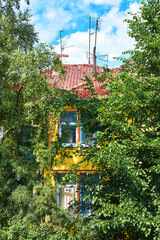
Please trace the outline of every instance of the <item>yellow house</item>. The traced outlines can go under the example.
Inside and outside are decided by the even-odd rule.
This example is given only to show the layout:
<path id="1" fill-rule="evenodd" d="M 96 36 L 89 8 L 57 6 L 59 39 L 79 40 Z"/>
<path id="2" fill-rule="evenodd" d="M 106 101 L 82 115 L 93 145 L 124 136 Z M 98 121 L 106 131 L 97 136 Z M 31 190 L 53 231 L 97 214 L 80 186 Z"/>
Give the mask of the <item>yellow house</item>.
<path id="1" fill-rule="evenodd" d="M 86 163 L 82 162 L 82 157 L 77 152 L 78 147 L 85 142 L 90 140 L 85 134 L 82 129 L 80 125 L 77 125 L 78 120 L 80 117 L 77 112 L 77 108 L 73 108 L 66 106 L 65 112 L 57 122 L 58 126 L 56 130 L 59 137 L 61 141 L 61 149 L 60 153 L 56 157 L 56 159 L 52 167 L 52 169 L 54 172 L 57 180 L 67 172 L 73 172 L 77 174 L 78 182 L 76 179 L 73 183 L 68 182 L 66 185 L 57 185 L 57 203 L 61 205 L 65 208 L 69 208 L 69 204 L 73 199 L 79 200 L 83 194 L 82 193 L 80 184 L 84 184 L 82 182 L 86 177 L 91 179 L 92 182 L 93 180 L 89 173 L 95 171 L 91 163 Z M 54 70 L 48 70 L 47 74 L 49 78 L 49 83 L 57 86 L 58 88 L 63 89 L 70 91 L 75 90 L 80 94 L 81 98 L 87 99 L 91 96 L 89 92 L 83 88 L 86 83 L 83 79 L 85 78 L 85 75 L 93 80 L 92 82 L 96 92 L 100 95 L 105 92 L 100 88 L 101 84 L 94 81 L 94 66 L 91 64 L 73 64 L 75 65 L 64 64 L 65 76 L 60 80 L 57 75 L 58 73 Z M 97 71 L 96 74 L 100 74 L 104 71 L 102 67 L 97 67 Z M 50 130 L 50 145 L 54 140 L 54 135 Z M 90 210 L 86 210 L 83 203 L 83 214 L 85 211 L 86 215 Z"/>

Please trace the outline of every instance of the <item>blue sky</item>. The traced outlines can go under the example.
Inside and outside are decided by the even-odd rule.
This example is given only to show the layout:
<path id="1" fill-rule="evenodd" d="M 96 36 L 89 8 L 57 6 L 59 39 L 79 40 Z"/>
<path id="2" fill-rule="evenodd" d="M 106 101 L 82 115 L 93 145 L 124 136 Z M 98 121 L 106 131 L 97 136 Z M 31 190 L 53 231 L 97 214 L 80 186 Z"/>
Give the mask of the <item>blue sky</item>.
<path id="1" fill-rule="evenodd" d="M 30 0 L 30 6 L 32 18 L 31 20 L 34 25 L 36 30 L 39 34 L 39 41 L 45 43 L 49 43 L 54 46 L 57 53 L 60 53 L 60 48 L 59 41 L 60 31 L 63 30 L 62 35 L 62 40 L 64 48 L 63 53 L 70 56 L 67 58 L 63 58 L 63 63 L 76 64 L 88 63 L 87 54 L 89 47 L 88 48 L 89 36 L 88 32 L 89 26 L 89 16 L 91 16 L 92 31 L 93 35 L 91 35 L 91 53 L 93 51 L 95 36 L 95 27 L 96 19 L 99 18 L 99 27 L 97 37 L 97 56 L 108 54 L 108 62 L 98 60 L 97 64 L 101 66 L 107 65 L 110 67 L 115 67 L 120 65 L 120 62 L 112 58 L 120 56 L 123 51 L 135 48 L 134 47 L 134 41 L 127 34 L 127 24 L 123 22 L 123 20 L 130 17 L 127 13 L 128 11 L 137 12 L 139 8 L 139 4 L 140 0 Z M 21 5 L 23 9 L 27 6 L 25 0 L 21 0 Z M 101 58 L 106 60 L 106 56 Z"/>

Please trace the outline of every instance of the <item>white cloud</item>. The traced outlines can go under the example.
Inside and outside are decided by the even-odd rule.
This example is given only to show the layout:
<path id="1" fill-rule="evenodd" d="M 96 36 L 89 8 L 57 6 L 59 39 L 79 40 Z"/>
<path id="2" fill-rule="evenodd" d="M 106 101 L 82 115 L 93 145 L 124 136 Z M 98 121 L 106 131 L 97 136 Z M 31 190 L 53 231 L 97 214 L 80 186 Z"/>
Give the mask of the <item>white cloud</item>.
<path id="1" fill-rule="evenodd" d="M 60 30 L 66 29 L 66 25 L 71 21 L 72 15 L 69 13 L 64 11 L 63 8 L 59 7 L 61 8 L 47 8 L 43 10 L 43 12 L 36 15 L 33 15 L 32 19 L 32 23 L 35 25 L 35 29 L 39 34 L 39 36 L 40 42 L 49 43 L 53 41 L 57 36 Z"/>
<path id="2" fill-rule="evenodd" d="M 32 14 L 31 21 L 33 25 L 34 23 L 35 30 L 38 34 L 39 40 L 44 43 L 49 43 L 55 40 L 57 36 L 59 31 L 66 27 L 67 23 L 70 21 L 72 16 L 68 12 L 63 9 L 63 5 L 61 4 L 60 3 L 57 7 L 56 4 L 56 0 L 31 0 L 29 7 L 26 3 L 25 0 L 21 0 L 21 9 L 23 10 L 27 8 L 31 9 L 31 16 Z"/>
<path id="3" fill-rule="evenodd" d="M 129 10 L 133 11 L 133 9 L 138 10 L 138 4 L 134 3 L 125 11 L 121 13 L 118 8 L 114 7 L 106 14 L 100 18 L 100 29 L 97 35 L 97 55 L 101 55 L 108 54 L 109 56 L 109 61 L 114 61 L 113 58 L 120 56 L 123 51 L 135 48 L 134 47 L 134 40 L 129 37 L 127 33 L 127 24 L 122 20 L 129 17 L 127 13 Z M 65 46 L 75 45 L 71 48 L 65 48 L 64 53 L 69 55 L 69 58 L 63 59 L 63 62 L 72 64 L 81 63 L 88 63 L 88 59 L 86 57 L 86 52 L 88 52 L 88 32 L 77 32 L 71 35 L 64 38 L 63 42 Z M 91 41 L 92 41 L 91 54 L 93 50 L 94 40 L 95 36 L 93 34 Z M 56 46 L 55 50 L 59 52 L 59 46 Z"/>
<path id="4" fill-rule="evenodd" d="M 136 13 L 139 9 L 140 4 L 139 4 L 136 2 L 135 2 L 131 4 L 130 2 L 130 6 L 129 11 L 133 13 Z"/>
<path id="5" fill-rule="evenodd" d="M 75 64 L 82 63 L 87 63 L 88 61 L 86 58 L 86 51 L 88 51 L 88 33 L 86 32 L 77 32 L 73 34 L 72 33 L 69 37 L 65 37 L 63 40 L 64 45 L 65 47 L 63 53 L 68 54 L 69 56 L 68 58 L 64 58 L 63 61 L 65 63 Z M 60 48 L 59 45 L 54 47 L 57 52 L 60 52 Z"/>
<path id="6" fill-rule="evenodd" d="M 54 28 L 54 25 L 52 24 L 48 24 L 45 26 L 41 24 L 36 24 L 35 26 L 36 32 L 40 33 L 38 34 L 40 41 L 40 42 L 47 43 L 51 42 L 54 36 L 55 37 L 56 37 L 58 30 Z M 50 30 L 53 29 L 53 31 Z"/>
<path id="7" fill-rule="evenodd" d="M 48 10 L 44 15 L 44 17 L 48 19 L 49 20 L 55 20 L 56 16 L 56 12 L 53 10 Z"/>
<path id="8" fill-rule="evenodd" d="M 119 13 L 118 8 L 112 8 L 112 10 L 107 14 L 101 18 L 101 28 L 99 33 L 98 34 L 98 44 L 97 48 L 100 54 L 105 54 L 106 52 L 109 56 L 109 60 L 113 60 L 113 57 L 117 57 L 120 56 L 121 52 L 125 50 L 132 49 L 133 47 L 134 41 L 130 38 L 128 37 L 127 32 L 127 24 L 123 22 L 124 18 L 128 17 L 127 16 L 126 12 L 120 12 Z"/>
<path id="9" fill-rule="evenodd" d="M 123 1 L 121 0 L 83 0 L 84 2 L 84 4 L 88 5 L 92 3 L 92 4 L 101 5 L 103 4 L 108 5 L 117 5 L 121 2 Z"/>
<path id="10" fill-rule="evenodd" d="M 32 15 L 31 19 L 32 23 L 38 22 L 40 19 L 40 15 Z"/>
<path id="11" fill-rule="evenodd" d="M 88 59 L 86 57 L 86 52 L 88 52 L 88 31 L 79 31 L 79 27 L 81 24 L 81 29 L 83 29 L 81 22 L 84 21 L 84 28 L 88 24 L 86 16 L 91 15 L 96 17 L 99 15 L 96 11 L 96 8 L 99 8 L 103 4 L 105 10 L 107 5 L 110 6 L 110 10 L 106 13 L 100 16 L 100 20 L 99 22 L 100 28 L 98 32 L 97 41 L 97 55 L 101 55 L 108 54 L 111 62 L 113 61 L 113 57 L 117 57 L 121 55 L 122 52 L 129 49 L 133 49 L 134 41 L 127 34 L 127 23 L 122 22 L 126 18 L 131 18 L 127 14 L 128 10 L 134 13 L 138 11 L 139 5 L 136 0 L 131 1 L 128 9 L 124 11 L 120 11 L 119 7 L 122 0 L 69 0 L 71 1 L 61 0 L 58 1 L 54 0 L 31 0 L 32 17 L 32 21 L 35 26 L 36 30 L 39 34 L 40 42 L 47 42 L 45 43 L 53 42 L 59 35 L 59 31 L 64 29 L 66 34 L 68 35 L 63 38 L 63 43 L 65 47 L 73 45 L 73 47 L 65 48 L 63 52 L 64 53 L 69 55 L 69 58 L 62 59 L 64 63 L 70 63 L 74 64 L 81 63 L 88 63 Z M 93 52 L 93 48 L 95 35 L 91 36 L 91 53 Z M 66 32 L 72 28 L 76 32 L 69 35 L 69 34 Z M 60 54 L 60 46 L 58 44 L 54 49 Z M 26 4 L 24 4 L 24 0 L 20 0 L 22 1 L 22 5 L 26 7 Z M 95 5 L 93 9 L 90 5 L 91 3 Z"/>

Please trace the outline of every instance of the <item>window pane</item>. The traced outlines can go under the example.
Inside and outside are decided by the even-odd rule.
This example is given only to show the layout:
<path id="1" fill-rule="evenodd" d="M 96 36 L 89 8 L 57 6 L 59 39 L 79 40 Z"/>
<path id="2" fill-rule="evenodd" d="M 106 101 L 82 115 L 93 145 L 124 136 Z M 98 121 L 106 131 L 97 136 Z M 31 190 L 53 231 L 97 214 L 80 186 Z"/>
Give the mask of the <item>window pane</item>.
<path id="1" fill-rule="evenodd" d="M 2 125 L 0 125 L 0 140 L 1 140 L 4 134 L 4 126 Z"/>
<path id="2" fill-rule="evenodd" d="M 68 125 L 66 125 L 62 124 L 61 129 L 61 139 L 63 143 L 76 143 L 76 126 Z"/>
<path id="3" fill-rule="evenodd" d="M 61 124 L 62 122 L 71 123 L 71 122 L 74 123 L 72 122 L 76 123 L 77 121 L 77 116 L 76 112 L 66 112 L 63 116 L 62 114 L 61 120 Z"/>
<path id="4" fill-rule="evenodd" d="M 73 203 L 76 199 L 76 185 L 73 185 L 68 184 L 61 186 L 62 185 L 58 185 L 57 188 L 57 203 L 63 207 L 65 209 L 71 208 L 69 209 L 72 211 L 74 210 L 74 206 L 72 206 Z"/>
<path id="5" fill-rule="evenodd" d="M 77 141 L 76 132 L 77 115 L 77 113 L 75 112 L 67 112 L 63 114 L 60 120 L 60 131 L 59 133 L 62 143 L 67 144 L 73 144 L 75 147 L 74 143 L 75 145 Z"/>
<path id="6" fill-rule="evenodd" d="M 86 113 L 81 113 L 80 119 L 81 121 L 81 126 L 80 131 L 81 133 L 80 138 L 80 142 L 83 143 L 87 142 L 92 144 L 94 143 L 94 139 L 97 135 L 98 134 L 94 131 L 94 127 L 92 130 L 92 127 L 93 121 L 90 115 L 85 112 Z"/>
<path id="7" fill-rule="evenodd" d="M 20 145 L 29 147 L 32 146 L 31 141 L 33 137 L 34 131 L 33 127 L 27 126 L 23 127 L 22 127 L 19 134 L 18 135 L 18 144 Z"/>
<path id="8" fill-rule="evenodd" d="M 82 217 L 87 217 L 91 214 L 93 210 L 92 199 L 92 192 L 97 184 L 99 184 L 100 179 L 99 178 L 99 174 L 95 173 L 85 174 L 86 173 L 81 173 L 79 177 L 79 183 L 80 201 L 80 213 L 84 216 Z"/>
<path id="9" fill-rule="evenodd" d="M 82 143 L 87 141 L 90 142 L 91 142 L 91 137 L 87 136 L 86 137 L 86 132 L 82 131 L 84 130 L 82 128 L 81 137 L 81 141 Z"/>
<path id="10" fill-rule="evenodd" d="M 20 131 L 21 132 L 17 133 L 17 136 L 18 150 L 19 156 L 23 159 L 29 160 L 33 159 L 32 149 L 33 141 L 32 143 L 34 132 L 34 128 L 30 126 L 20 127 Z"/>
<path id="11" fill-rule="evenodd" d="M 82 127 L 81 129 L 81 143 L 89 142 L 87 143 L 94 144 L 95 143 L 95 139 L 93 139 L 97 137 L 97 132 L 93 133 L 87 133 L 89 132 L 86 133 L 83 129 Z"/>

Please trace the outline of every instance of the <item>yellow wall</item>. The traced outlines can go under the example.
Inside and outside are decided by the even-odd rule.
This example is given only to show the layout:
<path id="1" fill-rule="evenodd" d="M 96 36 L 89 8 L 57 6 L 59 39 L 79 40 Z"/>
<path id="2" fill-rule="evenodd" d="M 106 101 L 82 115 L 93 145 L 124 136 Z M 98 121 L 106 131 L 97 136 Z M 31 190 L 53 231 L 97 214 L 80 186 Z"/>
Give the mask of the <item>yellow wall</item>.
<path id="1" fill-rule="evenodd" d="M 66 171 L 70 170 L 81 171 L 81 170 L 88 171 L 95 170 L 92 166 L 91 161 L 90 163 L 86 163 L 86 162 L 81 163 L 82 159 L 82 157 L 78 152 L 78 147 L 72 148 L 66 147 L 62 147 L 56 157 L 53 165 L 52 169 L 56 171 Z M 50 116 L 50 127 L 49 132 L 50 144 L 57 140 L 59 129 L 58 125 L 59 123 L 58 119 L 52 119 L 54 118 Z M 80 127 L 77 135 L 78 141 L 77 141 L 79 145 L 80 139 Z M 77 109 L 71 109 L 67 107 L 66 110 L 69 111 L 77 111 Z"/>
<path id="2" fill-rule="evenodd" d="M 66 170 L 73 170 L 77 171 L 84 170 L 86 171 L 87 170 L 89 171 L 94 170 L 90 161 L 89 163 L 83 162 L 81 163 L 82 159 L 82 155 L 81 157 L 77 152 L 77 149 L 61 148 L 61 152 L 56 156 L 55 162 L 53 168 L 53 170 L 61 170 L 59 171 Z"/>

